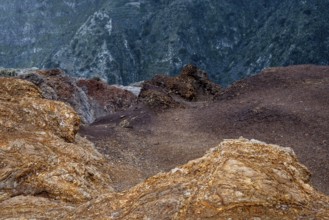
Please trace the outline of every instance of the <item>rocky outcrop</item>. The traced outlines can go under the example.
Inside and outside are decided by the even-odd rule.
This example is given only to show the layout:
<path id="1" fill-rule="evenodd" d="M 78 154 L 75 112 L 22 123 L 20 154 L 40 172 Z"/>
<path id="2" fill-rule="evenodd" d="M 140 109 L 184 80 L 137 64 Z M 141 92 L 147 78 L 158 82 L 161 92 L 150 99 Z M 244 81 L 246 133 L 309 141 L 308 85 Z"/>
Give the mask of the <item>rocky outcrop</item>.
<path id="1" fill-rule="evenodd" d="M 76 85 L 76 80 L 65 75 L 63 71 L 56 69 L 52 70 L 37 70 L 31 73 L 27 74 L 20 75 L 19 78 L 30 81 L 39 87 L 42 93 L 43 97 L 52 100 L 56 100 L 65 102 L 71 105 L 79 115 L 84 123 L 91 123 L 95 118 L 94 112 L 87 95 Z"/>
<path id="2" fill-rule="evenodd" d="M 80 218 L 101 219 L 106 216 L 116 219 L 238 219 L 242 218 L 255 219 L 324 219 L 329 217 L 329 198 L 314 190 L 308 183 L 310 174 L 306 167 L 299 163 L 293 151 L 289 148 L 285 148 L 274 145 L 270 145 L 254 140 L 238 139 L 240 140 L 226 140 L 217 147 L 212 149 L 202 158 L 191 161 L 185 165 L 174 169 L 167 173 L 162 173 L 150 178 L 143 183 L 121 194 L 112 194 L 104 195 L 83 205 L 64 218 Z"/>
<path id="3" fill-rule="evenodd" d="M 113 113 L 117 111 L 126 109 L 135 104 L 137 98 L 129 91 L 112 86 L 100 81 L 92 79 L 93 80 L 80 80 L 67 76 L 62 70 L 56 69 L 52 69 L 48 70 L 38 70 L 30 71 L 24 74 L 19 74 L 18 77 L 32 82 L 40 88 L 43 96 L 48 99 L 62 101 L 71 105 L 81 118 L 83 123 L 92 123 L 97 118 Z"/>
<path id="4" fill-rule="evenodd" d="M 90 101 L 89 102 L 94 110 L 95 119 L 118 111 L 127 109 L 135 104 L 136 104 L 137 98 L 134 94 L 127 90 L 119 88 L 115 86 L 110 86 L 104 82 L 98 80 L 92 79 L 90 80 L 78 80 L 77 84 L 85 93 L 88 97 Z"/>
<path id="5" fill-rule="evenodd" d="M 1 127 L 7 131 L 17 131 L 21 130 L 25 132 L 43 132 L 49 130 L 60 137 L 65 139 L 70 142 L 73 142 L 80 123 L 80 119 L 73 110 L 65 106 L 65 104 L 60 102 L 58 103 L 42 100 L 42 96 L 38 88 L 32 84 L 22 80 L 10 79 L 3 79 L 0 81 L 1 85 Z"/>
<path id="6" fill-rule="evenodd" d="M 154 114 L 152 110 L 146 109 L 144 105 L 140 105 L 138 109 L 132 108 L 127 111 L 109 115 L 100 119 L 95 123 L 84 127 L 80 132 L 94 142 L 97 149 L 113 161 L 118 161 L 140 170 L 144 178 L 152 176 L 162 171 L 167 171 L 188 161 L 203 156 L 205 151 L 211 146 L 215 146 L 225 138 L 236 138 L 241 136 L 251 139 L 255 139 L 293 148 L 301 162 L 307 166 L 312 173 L 311 183 L 317 190 L 329 195 L 329 163 L 327 163 L 329 156 L 329 110 L 329 66 L 301 65 L 267 69 L 261 73 L 241 81 L 226 89 L 222 89 L 222 93 L 212 101 L 188 102 L 175 96 L 185 107 L 173 108 Z M 129 124 L 130 129 L 120 129 L 120 124 L 125 126 Z M 131 185 L 135 185 L 135 181 L 131 181 Z"/>
<path id="7" fill-rule="evenodd" d="M 221 92 L 220 86 L 210 81 L 208 77 L 208 74 L 193 65 L 186 65 L 182 70 L 179 76 L 175 77 L 172 77 L 164 75 L 159 75 L 155 76 L 152 80 L 144 82 L 138 100 L 144 103 L 153 108 L 168 108 L 180 106 L 183 104 L 182 101 L 197 101 L 212 100 L 216 96 L 218 96 Z"/>
<path id="8" fill-rule="evenodd" d="M 39 89 L 33 84 L 24 80 L 9 78 L 0 78 L 0 207 L 5 207 L 15 201 L 22 205 L 30 206 L 28 201 L 43 206 L 56 206 L 61 203 L 69 202 L 73 204 L 80 203 L 91 199 L 100 193 L 112 192 L 110 175 L 106 174 L 110 168 L 103 156 L 97 152 L 92 144 L 86 140 L 76 135 L 80 122 L 80 118 L 73 109 L 62 102 L 47 100 L 43 98 Z M 55 201 L 42 204 L 45 198 Z M 14 204 L 6 211 L 16 208 Z M 1 218 L 7 215 L 1 214 Z M 29 200 L 30 196 L 34 199 Z M 19 198 L 23 198 L 21 202 Z M 5 211 L 1 208 L 1 212 Z"/>
<path id="9" fill-rule="evenodd" d="M 203 157 L 193 160 L 166 173 L 160 173 L 121 193 L 115 192 L 112 188 L 112 181 L 109 173 L 113 172 L 111 165 L 94 147 L 90 142 L 76 134 L 79 124 L 79 118 L 72 108 L 61 102 L 44 99 L 39 88 L 28 81 L 12 78 L 0 78 L 0 219 L 7 219 L 142 219 L 298 219 L 329 219 L 329 197 L 318 192 L 309 184 L 310 173 L 306 167 L 300 163 L 292 149 L 241 138 L 226 140 L 210 150 Z"/>

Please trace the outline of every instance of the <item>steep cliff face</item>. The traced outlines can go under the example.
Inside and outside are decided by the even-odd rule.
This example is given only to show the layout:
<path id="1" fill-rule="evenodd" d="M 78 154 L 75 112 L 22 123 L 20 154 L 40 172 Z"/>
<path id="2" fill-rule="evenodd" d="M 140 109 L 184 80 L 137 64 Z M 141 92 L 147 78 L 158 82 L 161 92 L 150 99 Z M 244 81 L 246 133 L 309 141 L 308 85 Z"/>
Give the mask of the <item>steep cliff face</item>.
<path id="1" fill-rule="evenodd" d="M 46 0 L 2 0 L 0 7 L 0 66 L 7 67 L 40 67 L 46 57 L 51 56 L 57 49 L 59 45 L 67 44 L 81 24 L 96 10 L 98 10 L 105 0 L 85 0 L 81 1 L 73 0 L 60 0 L 56 1 Z"/>
<path id="2" fill-rule="evenodd" d="M 263 67 L 310 63 L 317 64 L 328 64 L 329 50 L 329 16 L 326 10 L 329 6 L 327 0 L 281 1 L 244 1 L 223 0 L 219 1 L 200 1 L 164 0 L 160 1 L 146 0 L 119 0 L 107 1 L 103 0 L 63 1 L 34 1 L 5 0 L 0 8 L 1 12 L 0 19 L 1 23 L 0 44 L 1 49 L 0 66 L 33 66 L 60 67 L 77 76 L 99 76 L 111 83 L 125 84 L 150 78 L 157 73 L 176 74 L 181 67 L 189 63 L 195 64 L 209 73 L 211 79 L 226 85 L 238 79 L 260 71 Z"/>
<path id="3" fill-rule="evenodd" d="M 150 1 L 138 1 L 134 2 L 120 1 L 113 1 L 91 16 L 75 35 L 69 46 L 62 49 L 51 59 L 49 65 L 56 65 L 73 73 L 81 75 L 99 74 L 110 82 L 127 83 L 148 78 L 156 73 L 165 73 L 176 74 L 181 67 L 188 63 L 193 63 L 206 70 L 220 79 L 226 74 L 218 76 L 231 61 L 226 57 L 237 51 L 237 47 L 244 38 L 246 31 L 251 28 L 255 28 L 254 21 L 256 12 L 266 10 L 261 3 L 252 4 L 246 3 L 241 6 L 240 2 L 225 1 L 221 2 L 205 1 L 183 1 L 173 0 L 156 2 Z"/>

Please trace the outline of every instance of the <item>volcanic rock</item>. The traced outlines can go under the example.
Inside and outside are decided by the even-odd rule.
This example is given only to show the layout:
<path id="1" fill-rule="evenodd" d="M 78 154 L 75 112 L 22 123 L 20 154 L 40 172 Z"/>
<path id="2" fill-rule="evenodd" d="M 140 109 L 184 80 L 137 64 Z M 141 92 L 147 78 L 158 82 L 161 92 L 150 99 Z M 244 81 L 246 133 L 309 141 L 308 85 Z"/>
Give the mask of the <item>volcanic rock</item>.
<path id="1" fill-rule="evenodd" d="M 267 70 L 262 74 L 241 82 L 226 90 L 219 96 L 215 96 L 216 102 L 193 102 L 193 108 L 170 109 L 160 114 L 151 114 L 141 107 L 117 113 L 102 120 L 86 129 L 94 133 L 99 142 L 95 142 L 107 158 L 97 152 L 90 142 L 76 134 L 79 126 L 79 118 L 72 108 L 61 102 L 43 99 L 41 90 L 32 83 L 14 78 L 0 78 L 0 219 L 176 219 L 329 219 L 329 198 L 316 190 L 309 184 L 311 172 L 299 162 L 293 150 L 253 140 L 242 139 L 226 140 L 199 159 L 195 159 L 224 137 L 241 135 L 252 136 L 272 142 L 286 143 L 281 146 L 292 146 L 299 158 L 322 172 L 326 172 L 326 156 L 328 117 L 328 67 L 301 66 Z M 115 192 L 112 187 L 127 179 L 132 182 L 141 177 L 140 173 L 150 167 L 148 175 L 157 170 L 166 170 L 123 192 Z M 321 183 L 319 173 L 315 172 L 318 187 L 328 177 L 324 175 Z M 127 120 L 134 126 L 121 127 L 119 122 Z M 183 97 L 172 95 L 178 102 L 185 104 Z M 119 162 L 128 159 L 131 166 Z"/>
<path id="2" fill-rule="evenodd" d="M 108 172 L 110 168 L 104 157 L 98 153 L 90 142 L 76 135 L 81 119 L 71 107 L 61 102 L 44 99 L 39 88 L 30 82 L 24 80 L 11 78 L 0 78 L 0 85 L 0 207 L 1 218 L 6 218 L 7 214 L 17 218 L 21 209 L 23 217 L 27 209 L 34 213 L 42 213 L 37 207 L 46 212 L 48 208 L 52 209 L 61 206 L 60 210 L 64 208 L 63 204 L 68 202 L 72 205 L 92 199 L 100 193 L 112 192 L 111 181 Z"/>
<path id="3" fill-rule="evenodd" d="M 215 96 L 220 94 L 221 91 L 220 86 L 210 81 L 207 74 L 193 65 L 186 65 L 182 70 L 180 75 L 176 77 L 172 77 L 164 75 L 156 75 L 152 80 L 144 82 L 139 97 L 139 101 L 143 102 L 150 106 L 154 108 L 167 108 L 180 106 L 183 102 L 182 103 L 182 99 L 186 101 L 193 101 L 212 100 Z"/>
<path id="4" fill-rule="evenodd" d="M 312 173 L 311 183 L 318 190 L 329 195 L 329 166 L 327 162 L 329 157 L 329 110 L 329 66 L 301 65 L 267 69 L 257 75 L 241 81 L 228 88 L 222 90 L 221 94 L 214 97 L 215 101 L 197 101 L 189 102 L 180 97 L 174 96 L 184 108 L 171 108 L 153 115 L 151 110 L 145 108 L 131 109 L 101 118 L 95 123 L 83 128 L 80 133 L 94 142 L 97 149 L 113 161 L 137 169 L 144 179 L 160 172 L 164 172 L 202 156 L 210 147 L 215 146 L 224 139 L 229 138 L 235 139 L 241 136 L 250 139 L 256 139 L 293 148 L 301 162 L 307 166 Z M 117 125 L 126 118 L 134 127 L 131 129 L 124 129 Z M 120 181 L 120 187 L 124 185 L 124 190 L 134 185 L 142 179 L 138 177 L 136 181 L 129 180 L 124 184 Z M 121 119 L 122 114 L 127 117 Z M 159 90 L 163 87 L 154 87 Z"/>
<path id="5" fill-rule="evenodd" d="M 115 86 L 111 86 L 104 82 L 93 79 L 89 80 L 78 80 L 77 85 L 85 92 L 89 99 L 89 103 L 90 103 L 94 111 L 94 119 L 104 116 L 118 111 L 127 109 L 136 103 L 137 97 L 132 93 L 126 90 L 119 88 Z"/>
<path id="6" fill-rule="evenodd" d="M 138 101 L 143 103 L 153 109 L 163 109 L 174 108 L 180 106 L 179 102 L 174 99 L 168 92 L 167 90 L 161 87 L 152 84 L 152 81 L 146 81 L 143 85 L 141 91 L 141 92 L 138 97 Z M 162 76 L 156 76 L 154 79 L 162 78 Z"/>

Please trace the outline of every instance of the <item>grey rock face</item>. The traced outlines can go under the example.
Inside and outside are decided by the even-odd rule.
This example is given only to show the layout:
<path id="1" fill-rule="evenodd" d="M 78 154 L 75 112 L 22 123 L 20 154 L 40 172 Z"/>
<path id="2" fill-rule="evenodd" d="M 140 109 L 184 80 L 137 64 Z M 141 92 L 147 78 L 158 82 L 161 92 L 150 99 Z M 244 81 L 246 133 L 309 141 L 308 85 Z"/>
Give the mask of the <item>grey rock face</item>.
<path id="1" fill-rule="evenodd" d="M 63 71 L 56 69 L 47 70 L 35 69 L 8 69 L 0 68 L 0 78 L 5 78 L 12 77 L 30 81 L 40 89 L 40 92 L 44 98 L 51 100 L 61 101 L 70 105 L 78 114 L 84 124 L 88 124 L 94 122 L 96 118 L 102 117 L 115 112 L 128 109 L 136 103 L 137 99 L 137 95 L 134 95 L 130 90 L 139 94 L 140 87 L 132 86 L 127 87 L 121 86 L 112 86 L 100 81 L 94 80 L 79 80 L 79 79 L 67 76 Z"/>
<path id="2" fill-rule="evenodd" d="M 81 24 L 95 11 L 99 9 L 105 0 L 82 0 L 84 1 L 72 0 L 2 0 L 0 6 L 0 66 L 7 67 L 41 67 L 44 60 L 58 50 L 58 47 L 68 43 Z"/>
<path id="3" fill-rule="evenodd" d="M 61 68 L 73 75 L 87 77 L 97 76 L 111 83 L 126 84 L 147 79 L 158 73 L 177 74 L 182 67 L 189 63 L 194 64 L 208 72 L 211 79 L 224 85 L 257 72 L 266 67 L 308 63 L 319 64 L 329 64 L 329 14 L 325 12 L 329 6 L 329 2 L 325 0 L 312 1 L 308 0 L 301 1 L 277 0 L 270 1 L 264 0 L 241 1 L 223 0 L 217 1 L 203 0 L 162 0 L 158 1 L 150 0 L 84 0 L 74 4 L 70 8 L 65 1 L 59 1 L 55 3 L 34 0 L 36 5 L 44 5 L 49 13 L 40 13 L 40 18 L 29 23 L 31 28 L 28 44 L 21 50 L 12 50 L 12 59 L 15 54 L 20 56 L 13 62 L 6 61 L 7 56 L 1 56 L 0 65 L 29 65 Z M 25 29 L 16 25 L 8 26 L 1 24 L 6 31 L 11 27 L 14 34 Z M 48 36 L 47 40 L 41 40 L 35 37 L 38 41 L 31 42 L 35 33 L 45 33 L 38 36 Z M 50 5 L 56 5 L 60 13 L 52 19 L 50 12 L 55 10 Z M 21 33 L 17 38 L 16 46 L 23 42 Z M 14 1 L 7 0 L 7 4 L 15 8 Z M 34 16 L 36 8 L 31 8 L 30 12 Z M 13 14 L 14 20 L 18 19 L 17 14 Z M 7 45 L 12 41 L 7 36 Z M 56 20 L 65 19 L 62 23 Z M 51 34 L 46 35 L 48 28 Z M 6 19 L 3 14 L 2 20 Z M 40 32 L 36 31 L 39 26 Z M 30 19 L 27 12 L 26 17 Z"/>

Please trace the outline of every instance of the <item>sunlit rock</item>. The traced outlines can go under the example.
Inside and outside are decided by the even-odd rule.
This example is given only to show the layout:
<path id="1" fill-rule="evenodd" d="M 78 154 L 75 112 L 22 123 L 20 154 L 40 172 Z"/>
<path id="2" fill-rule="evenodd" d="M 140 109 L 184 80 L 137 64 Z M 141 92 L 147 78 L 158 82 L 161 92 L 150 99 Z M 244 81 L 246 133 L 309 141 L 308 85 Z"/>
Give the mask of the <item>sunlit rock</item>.
<path id="1" fill-rule="evenodd" d="M 212 149 L 203 157 L 189 162 L 185 165 L 174 169 L 167 173 L 162 173 L 155 176 L 121 194 L 108 194 L 87 203 L 65 217 L 99 219 L 107 215 L 113 219 L 237 219 L 245 218 L 252 219 L 323 219 L 329 217 L 329 198 L 314 190 L 308 183 L 310 174 L 307 168 L 299 163 L 292 149 L 268 144 L 253 140 L 240 139 L 238 140 L 225 140 L 217 147 Z"/>
<path id="2" fill-rule="evenodd" d="M 81 120 L 73 109 L 64 103 L 43 99 L 40 90 L 30 82 L 18 79 L 0 78 L 0 202 L 12 197 L 20 195 L 31 196 L 40 196 L 57 200 L 79 203 L 91 199 L 101 192 L 112 192 L 110 176 L 106 172 L 109 168 L 103 156 L 96 151 L 91 143 L 76 135 Z"/>

